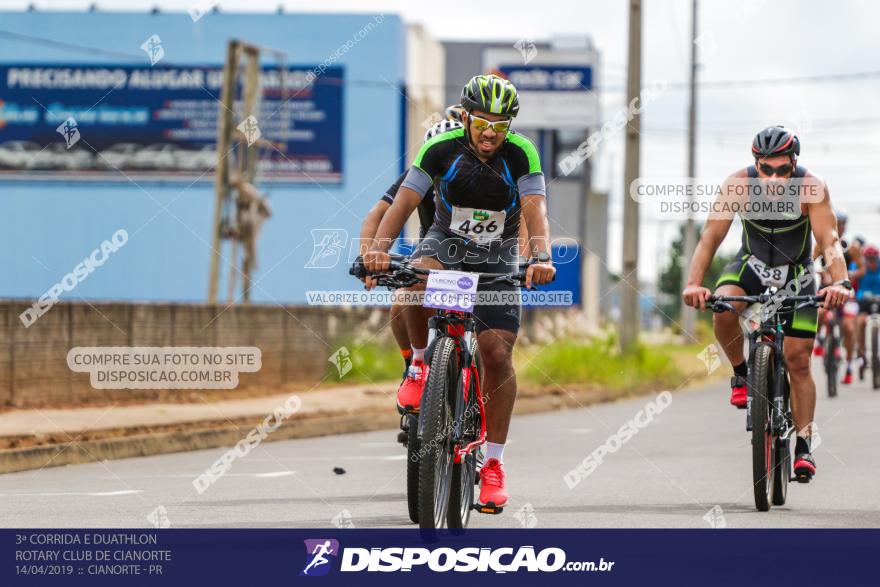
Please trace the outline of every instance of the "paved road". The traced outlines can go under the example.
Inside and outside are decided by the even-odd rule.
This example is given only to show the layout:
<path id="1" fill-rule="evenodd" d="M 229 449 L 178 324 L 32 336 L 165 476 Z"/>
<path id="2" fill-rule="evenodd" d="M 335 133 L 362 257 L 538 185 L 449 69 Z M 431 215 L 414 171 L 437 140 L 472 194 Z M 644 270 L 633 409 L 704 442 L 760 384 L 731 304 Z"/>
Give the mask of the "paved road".
<path id="1" fill-rule="evenodd" d="M 742 413 L 727 405 L 727 392 L 715 386 L 675 393 L 669 406 L 571 491 L 563 481 L 564 475 L 642 409 L 649 397 L 584 409 L 515 417 L 506 456 L 511 503 L 502 516 L 474 515 L 472 527 L 514 527 L 524 523 L 541 527 L 710 527 L 705 515 L 729 527 L 880 527 L 880 461 L 877 448 L 880 396 L 863 383 L 842 389 L 839 397 L 831 401 L 820 393 L 817 417 L 821 443 L 815 452 L 820 474 L 810 485 L 791 484 L 788 504 L 764 514 L 754 510 L 750 481 L 750 447 Z M 406 525 L 404 451 L 394 442 L 395 430 L 265 444 L 235 462 L 230 472 L 199 496 L 191 482 L 225 451 L 219 449 L 48 469 L 0 476 L 0 524 L 6 527 L 150 527 L 149 515 L 161 505 L 172 527 L 327 527 L 334 523 L 350 523 L 357 527 L 392 527 Z M 335 474 L 334 467 L 345 468 L 345 474 Z"/>

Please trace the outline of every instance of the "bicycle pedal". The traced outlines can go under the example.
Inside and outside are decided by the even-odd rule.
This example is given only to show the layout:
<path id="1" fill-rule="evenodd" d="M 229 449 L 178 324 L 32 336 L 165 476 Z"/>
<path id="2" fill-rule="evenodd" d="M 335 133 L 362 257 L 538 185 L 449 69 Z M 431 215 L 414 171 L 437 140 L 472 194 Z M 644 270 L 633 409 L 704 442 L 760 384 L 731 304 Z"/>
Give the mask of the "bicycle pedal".
<path id="1" fill-rule="evenodd" d="M 504 506 L 496 506 L 493 501 L 485 504 L 474 503 L 471 507 L 479 512 L 479 513 L 495 515 L 503 513 Z"/>
<path id="2" fill-rule="evenodd" d="M 813 476 L 808 473 L 801 473 L 795 472 L 794 479 L 799 483 L 809 483 Z"/>

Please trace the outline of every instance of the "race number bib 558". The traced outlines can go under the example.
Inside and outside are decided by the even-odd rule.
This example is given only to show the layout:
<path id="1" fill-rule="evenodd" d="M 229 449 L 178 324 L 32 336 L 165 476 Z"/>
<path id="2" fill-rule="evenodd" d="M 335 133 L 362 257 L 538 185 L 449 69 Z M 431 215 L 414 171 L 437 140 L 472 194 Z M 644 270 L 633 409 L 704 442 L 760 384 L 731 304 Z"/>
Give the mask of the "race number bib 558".
<path id="1" fill-rule="evenodd" d="M 491 211 L 468 208 L 453 207 L 451 217 L 450 230 L 454 233 L 467 238 L 479 244 L 486 244 L 501 238 L 506 217 L 506 211 Z"/>
<path id="2" fill-rule="evenodd" d="M 783 287 L 787 279 L 788 265 L 770 266 L 758 259 L 753 255 L 748 258 L 747 263 L 759 278 L 763 286 L 770 286 L 779 288 Z"/>

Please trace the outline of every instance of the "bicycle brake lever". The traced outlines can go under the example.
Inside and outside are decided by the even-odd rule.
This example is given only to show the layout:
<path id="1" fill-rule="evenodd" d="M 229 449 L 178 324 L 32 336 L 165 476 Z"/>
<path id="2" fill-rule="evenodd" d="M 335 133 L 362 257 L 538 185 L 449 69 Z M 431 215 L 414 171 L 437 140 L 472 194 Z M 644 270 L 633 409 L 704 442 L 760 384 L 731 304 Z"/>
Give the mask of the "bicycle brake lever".
<path id="1" fill-rule="evenodd" d="M 716 301 L 712 304 L 711 308 L 714 313 L 721 313 L 729 311 L 734 312 L 736 311 L 734 307 L 730 304 L 726 302 Z"/>

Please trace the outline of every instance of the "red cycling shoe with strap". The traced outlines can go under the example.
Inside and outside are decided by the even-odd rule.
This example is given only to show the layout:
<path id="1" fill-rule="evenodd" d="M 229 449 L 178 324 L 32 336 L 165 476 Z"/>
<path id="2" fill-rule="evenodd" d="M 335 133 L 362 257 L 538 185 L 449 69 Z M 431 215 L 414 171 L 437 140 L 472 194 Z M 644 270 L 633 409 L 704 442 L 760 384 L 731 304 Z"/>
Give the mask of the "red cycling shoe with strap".
<path id="1" fill-rule="evenodd" d="M 747 406 L 747 397 L 748 393 L 747 384 L 747 378 L 739 375 L 735 375 L 731 380 L 731 391 L 730 404 L 740 409 L 745 409 Z"/>
<path id="2" fill-rule="evenodd" d="M 427 378 L 428 366 L 421 360 L 413 360 L 408 369 L 404 380 L 399 388 L 397 397 L 398 409 L 401 413 L 418 411 L 424 387 L 425 382 Z"/>
<path id="3" fill-rule="evenodd" d="M 490 459 L 485 463 L 480 471 L 480 504 L 487 505 L 492 504 L 497 507 L 502 507 L 508 502 L 508 495 L 505 489 L 505 475 L 502 463 L 496 459 Z"/>
<path id="4" fill-rule="evenodd" d="M 809 482 L 816 473 L 816 465 L 811 453 L 802 453 L 796 457 L 793 467 L 795 475 L 797 481 L 802 483 Z"/>

